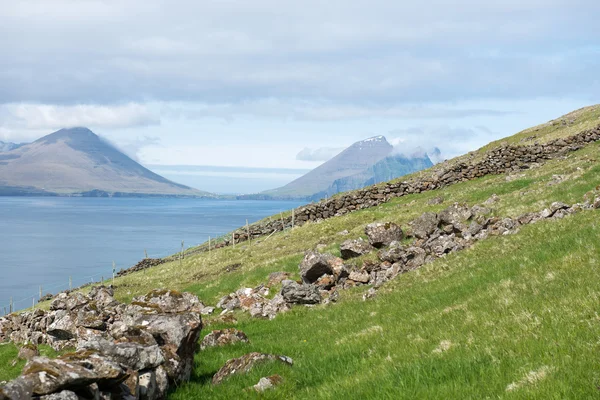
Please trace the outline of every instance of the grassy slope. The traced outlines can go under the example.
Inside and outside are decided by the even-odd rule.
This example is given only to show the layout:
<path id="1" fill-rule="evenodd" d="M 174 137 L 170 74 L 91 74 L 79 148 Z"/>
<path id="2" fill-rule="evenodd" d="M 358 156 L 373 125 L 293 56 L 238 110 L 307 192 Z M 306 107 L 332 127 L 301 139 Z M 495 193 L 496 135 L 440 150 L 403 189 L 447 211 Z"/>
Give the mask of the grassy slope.
<path id="1" fill-rule="evenodd" d="M 235 398 L 255 395 L 241 391 L 264 376 L 279 372 L 286 380 L 280 388 L 264 394 L 265 398 L 452 398 L 595 398 L 600 384 L 599 351 L 600 321 L 597 312 L 600 290 L 599 211 L 591 211 L 554 222 L 544 222 L 522 228 L 516 236 L 492 238 L 473 247 L 402 276 L 384 286 L 374 300 L 364 302 L 360 299 L 366 287 L 343 292 L 340 304 L 310 308 L 297 307 L 271 321 L 251 319 L 245 314 L 238 314 L 238 327 L 247 333 L 252 344 L 209 350 L 199 353 L 193 381 L 173 392 L 172 398 Z M 456 201 L 478 204 L 495 192 L 502 199 L 494 206 L 496 214 L 513 216 L 541 209 L 553 201 L 576 202 L 600 182 L 600 165 L 597 160 L 600 145 L 596 144 L 508 179 L 504 176 L 491 176 L 436 191 L 395 199 L 381 206 L 279 233 L 266 240 L 188 257 L 181 264 L 174 262 L 117 280 L 117 298 L 125 300 L 159 286 L 196 292 L 207 304 L 214 304 L 220 296 L 243 286 L 254 286 L 265 281 L 270 272 L 284 270 L 296 273 L 303 251 L 322 243 L 334 254 L 343 239 L 361 236 L 364 225 L 377 220 L 394 221 L 404 225 L 425 211 L 437 211 Z M 296 363 L 292 368 L 271 364 L 258 368 L 246 376 L 232 378 L 216 388 L 209 384 L 210 377 L 228 359 L 252 351 L 280 353 L 293 357 Z M 570 134 L 573 126 L 597 125 L 597 108 L 584 111 L 573 125 L 548 125 L 537 130 L 539 140 Z M 426 200 L 441 195 L 447 200 L 441 205 L 428 205 Z M 527 131 L 506 140 L 518 142 L 532 134 Z M 227 273 L 228 265 L 241 262 L 241 268 Z M 346 228 L 351 234 L 345 237 L 336 234 Z M 554 185 L 554 174 L 566 177 Z M 506 391 L 513 382 L 517 389 Z"/>

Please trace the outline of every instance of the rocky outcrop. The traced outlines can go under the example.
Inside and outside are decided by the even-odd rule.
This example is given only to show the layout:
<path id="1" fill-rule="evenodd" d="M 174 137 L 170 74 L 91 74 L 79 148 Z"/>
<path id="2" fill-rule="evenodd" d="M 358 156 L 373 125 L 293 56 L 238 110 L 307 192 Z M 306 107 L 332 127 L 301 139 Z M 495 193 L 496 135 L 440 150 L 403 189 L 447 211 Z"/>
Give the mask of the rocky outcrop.
<path id="1" fill-rule="evenodd" d="M 131 304 L 122 304 L 115 300 L 111 288 L 95 287 L 87 296 L 80 293 L 60 294 L 52 303 L 48 312 L 37 310 L 19 315 L 10 315 L 0 320 L 0 334 L 4 340 L 46 343 L 57 349 L 73 348 L 74 351 L 52 359 L 37 356 L 33 353 L 28 354 L 29 360 L 19 378 L 0 389 L 0 398 L 17 399 L 27 399 L 33 396 L 48 396 L 43 398 L 98 398 L 127 399 L 136 398 L 149 400 L 165 398 L 169 386 L 189 380 L 202 324 L 200 313 L 205 307 L 195 295 L 175 291 L 155 290 L 146 295 L 134 298 Z M 28 343 L 23 349 L 33 346 Z"/>

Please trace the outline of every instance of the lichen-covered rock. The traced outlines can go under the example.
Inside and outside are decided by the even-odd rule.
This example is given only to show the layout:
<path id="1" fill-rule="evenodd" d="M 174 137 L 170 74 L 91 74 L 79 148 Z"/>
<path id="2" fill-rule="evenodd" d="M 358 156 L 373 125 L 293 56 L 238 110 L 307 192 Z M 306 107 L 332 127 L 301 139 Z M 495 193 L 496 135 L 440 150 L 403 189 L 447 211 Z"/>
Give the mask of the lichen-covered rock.
<path id="1" fill-rule="evenodd" d="M 39 356 L 39 351 L 37 345 L 29 343 L 27 343 L 19 349 L 18 355 L 18 359 L 25 360 L 30 360 L 35 357 Z"/>
<path id="2" fill-rule="evenodd" d="M 34 382 L 21 376 L 16 379 L 9 382 L 5 385 L 0 387 L 0 399 L 5 400 L 23 400 L 32 398 Z"/>
<path id="3" fill-rule="evenodd" d="M 368 283 L 370 279 L 370 276 L 368 272 L 364 271 L 352 271 L 349 276 L 348 279 L 349 279 L 356 282 L 363 283 Z"/>
<path id="4" fill-rule="evenodd" d="M 373 250 L 372 246 L 367 242 L 361 238 L 357 239 L 350 239 L 343 242 L 340 247 L 340 251 L 342 258 L 346 260 L 349 259 L 361 256 L 362 255 L 367 254 Z"/>
<path id="5" fill-rule="evenodd" d="M 128 342 L 129 343 L 116 343 L 99 337 L 78 343 L 78 350 L 81 351 L 91 350 L 111 359 L 134 370 L 141 370 L 154 368 L 162 364 L 166 360 L 158 345 L 151 345 L 151 346 Z"/>
<path id="6" fill-rule="evenodd" d="M 318 287 L 310 284 L 299 284 L 291 280 L 287 280 L 282 282 L 283 285 L 281 293 L 283 298 L 287 303 L 296 304 L 317 304 L 321 302 L 321 295 Z"/>
<path id="7" fill-rule="evenodd" d="M 247 343 L 249 342 L 248 338 L 245 333 L 236 329 L 232 328 L 217 330 L 213 330 L 212 332 L 205 336 L 200 345 L 201 350 L 210 347 L 223 346 L 241 342 L 242 343 Z"/>
<path id="8" fill-rule="evenodd" d="M 379 259 L 383 262 L 395 263 L 403 259 L 405 251 L 404 248 L 400 242 L 394 241 L 396 242 L 392 242 L 388 248 L 380 250 L 378 254 Z"/>
<path id="9" fill-rule="evenodd" d="M 393 241 L 401 241 L 404 236 L 402 229 L 396 224 L 392 222 L 386 222 L 384 223 L 374 223 L 370 224 L 365 227 L 365 233 L 369 240 L 370 245 L 379 248 L 390 245 Z"/>
<path id="10" fill-rule="evenodd" d="M 229 360 L 212 378 L 212 383 L 215 385 L 219 384 L 234 374 L 246 373 L 252 369 L 257 364 L 270 361 L 277 361 L 282 362 L 288 365 L 293 365 L 293 361 L 290 357 L 254 352 L 245 355 L 241 357 Z"/>
<path id="11" fill-rule="evenodd" d="M 305 254 L 305 256 L 299 267 L 303 282 L 308 283 L 313 283 L 325 274 L 330 275 L 335 274 L 336 267 L 343 265 L 343 261 L 335 256 L 328 254 L 323 254 L 316 252 L 310 251 Z"/>
<path id="12" fill-rule="evenodd" d="M 430 212 L 426 212 L 416 219 L 412 221 L 411 225 L 412 229 L 412 235 L 419 239 L 425 239 L 428 237 L 437 229 L 439 221 L 437 214 Z"/>
<path id="13" fill-rule="evenodd" d="M 77 329 L 75 321 L 71 314 L 64 314 L 63 316 L 58 318 L 48 327 L 47 334 L 52 336 L 59 340 L 67 340 L 75 338 L 77 334 Z"/>

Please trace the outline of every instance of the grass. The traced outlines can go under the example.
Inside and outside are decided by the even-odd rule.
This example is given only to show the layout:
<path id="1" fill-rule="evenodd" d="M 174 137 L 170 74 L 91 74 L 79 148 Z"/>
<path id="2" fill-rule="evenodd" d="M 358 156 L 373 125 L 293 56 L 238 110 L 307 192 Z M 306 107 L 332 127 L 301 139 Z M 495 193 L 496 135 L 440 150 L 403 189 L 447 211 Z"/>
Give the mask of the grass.
<path id="1" fill-rule="evenodd" d="M 437 261 L 387 284 L 373 301 L 361 301 L 363 289 L 344 291 L 340 304 L 310 308 L 298 308 L 271 321 L 255 320 L 240 314 L 237 327 L 247 333 L 252 343 L 202 351 L 195 360 L 197 365 L 192 382 L 181 387 L 171 396 L 175 399 L 186 399 L 201 395 L 205 398 L 223 399 L 244 397 L 243 389 L 254 384 L 263 376 L 279 373 L 287 382 L 275 391 L 264 394 L 264 398 L 559 398 L 585 399 L 597 397 L 600 372 L 598 365 L 598 342 L 600 327 L 597 306 L 600 299 L 600 270 L 596 268 L 600 255 L 600 226 L 597 212 L 590 212 L 556 222 L 545 222 L 523 228 L 518 235 L 494 238 L 477 244 L 474 248 Z M 293 367 L 269 364 L 215 387 L 209 384 L 210 378 L 227 359 L 250 352 L 259 351 L 288 355 L 296 361 Z M 535 382 L 527 380 L 528 373 L 539 371 L 544 377 Z"/>
<path id="2" fill-rule="evenodd" d="M 589 211 L 560 220 L 523 227 L 517 235 L 491 238 L 405 275 L 383 286 L 374 300 L 361 301 L 366 287 L 343 291 L 338 305 L 296 308 L 272 321 L 252 319 L 246 314 L 236 313 L 237 327 L 247 333 L 252 343 L 206 350 L 197 355 L 193 379 L 172 392 L 172 399 L 257 397 L 243 389 L 276 372 L 286 379 L 281 386 L 260 396 L 264 398 L 466 398 L 578 399 L 597 398 L 600 382 L 599 351 L 600 249 L 600 211 Z M 198 294 L 205 303 L 213 306 L 221 296 L 238 289 L 265 283 L 271 271 L 288 271 L 298 276 L 298 266 L 304 251 L 324 244 L 325 251 L 339 255 L 339 244 L 346 239 L 364 236 L 364 225 L 376 221 L 393 221 L 404 227 L 425 211 L 436 212 L 455 202 L 481 203 L 495 193 L 501 199 L 491 207 L 497 216 L 514 216 L 543 209 L 555 201 L 580 202 L 600 183 L 599 144 L 595 144 L 535 168 L 510 175 L 489 176 L 437 190 L 398 198 L 382 205 L 303 226 L 248 243 L 191 256 L 117 279 L 116 297 L 123 302 L 157 287 L 184 290 Z M 217 387 L 210 384 L 211 376 L 229 359 L 252 351 L 284 354 L 295 359 L 294 367 L 270 363 L 258 367 L 247 375 L 233 377 Z M 568 125 L 551 123 L 519 133 L 505 141 L 522 143 L 535 132 L 537 141 L 549 140 L 598 123 L 599 109 L 594 107 L 576 112 Z M 14 359 L 14 345 L 0 346 L 0 361 Z M 1 376 L 13 377 L 19 370 L 0 367 Z M 209 330 L 225 327 L 208 316 Z M 442 195 L 444 204 L 431 205 L 427 201 Z M 338 233 L 349 230 L 347 237 Z"/>
<path id="3" fill-rule="evenodd" d="M 18 376 L 26 363 L 24 360 L 18 360 L 17 357 L 19 351 L 19 347 L 11 343 L 0 343 L 0 381 L 7 381 Z M 39 346 L 40 356 L 55 357 L 59 354 L 54 351 L 51 347 L 44 345 Z"/>

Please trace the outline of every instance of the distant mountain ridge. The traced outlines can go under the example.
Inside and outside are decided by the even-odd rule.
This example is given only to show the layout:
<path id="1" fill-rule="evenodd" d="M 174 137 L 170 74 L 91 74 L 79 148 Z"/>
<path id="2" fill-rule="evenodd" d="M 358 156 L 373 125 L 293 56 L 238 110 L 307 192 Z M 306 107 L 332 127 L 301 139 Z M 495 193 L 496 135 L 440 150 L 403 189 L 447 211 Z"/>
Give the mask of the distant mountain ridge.
<path id="1" fill-rule="evenodd" d="M 168 180 L 144 167 L 127 156 L 86 128 L 63 129 L 41 138 L 32 143 L 21 145 L 0 153 L 0 195 L 67 195 L 90 196 L 171 196 L 194 197 L 215 197 L 212 194 L 194 189 Z"/>
<path id="2" fill-rule="evenodd" d="M 424 151 L 408 156 L 395 153 L 395 149 L 382 135 L 369 138 L 355 143 L 325 163 L 283 187 L 247 196 L 240 196 L 240 198 L 269 199 L 297 199 L 316 200 L 342 192 L 361 188 L 372 184 L 390 180 L 398 177 L 430 167 L 434 164 Z M 436 148 L 433 153 L 438 154 L 440 150 Z"/>
<path id="3" fill-rule="evenodd" d="M 0 152 L 5 152 L 13 150 L 24 145 L 26 144 L 20 144 L 8 142 L 4 142 L 0 141 Z"/>

